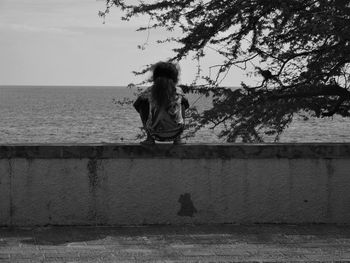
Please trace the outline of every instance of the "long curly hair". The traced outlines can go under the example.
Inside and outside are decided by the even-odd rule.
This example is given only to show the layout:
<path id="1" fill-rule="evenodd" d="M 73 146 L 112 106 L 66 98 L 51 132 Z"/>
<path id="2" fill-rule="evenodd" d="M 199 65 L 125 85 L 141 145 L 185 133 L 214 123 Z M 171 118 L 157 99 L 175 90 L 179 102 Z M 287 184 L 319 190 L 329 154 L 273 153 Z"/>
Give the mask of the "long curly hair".
<path id="1" fill-rule="evenodd" d="M 178 66 L 172 63 L 168 62 L 157 62 L 153 67 L 153 74 L 152 78 L 153 80 L 153 84 L 151 93 L 154 100 L 159 107 L 167 107 L 170 103 L 171 98 L 176 95 L 176 85 L 179 79 L 179 70 Z"/>

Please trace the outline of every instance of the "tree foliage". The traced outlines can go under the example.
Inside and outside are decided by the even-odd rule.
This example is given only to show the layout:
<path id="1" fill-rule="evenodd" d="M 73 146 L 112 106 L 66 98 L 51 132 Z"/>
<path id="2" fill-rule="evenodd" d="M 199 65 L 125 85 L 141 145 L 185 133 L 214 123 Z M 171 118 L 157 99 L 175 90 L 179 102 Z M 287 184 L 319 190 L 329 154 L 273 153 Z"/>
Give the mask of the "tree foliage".
<path id="1" fill-rule="evenodd" d="M 203 57 L 207 48 L 216 50 L 223 58 L 221 65 L 213 65 L 217 70 L 217 75 L 206 77 L 207 85 L 184 86 L 183 89 L 204 93 L 210 92 L 213 96 L 213 107 L 199 114 L 192 110 L 191 115 L 198 129 L 209 124 L 222 127 L 220 135 L 231 142 L 241 139 L 245 141 L 262 141 L 265 134 L 273 135 L 277 140 L 284 129 L 290 124 L 294 115 L 303 112 L 315 117 L 326 117 L 335 115 L 350 116 L 350 1 L 346 0 L 188 0 L 140 1 L 136 4 L 127 4 L 131 1 L 117 0 L 106 0 L 107 9 L 99 14 L 104 17 L 111 7 L 117 7 L 124 11 L 123 19 L 128 20 L 139 15 L 150 15 L 150 26 L 138 29 L 142 30 L 161 27 L 171 31 L 179 28 L 182 32 L 180 37 L 165 39 L 160 41 L 173 41 L 181 45 L 174 50 L 174 61 L 181 60 L 194 51 L 197 58 Z M 234 89 L 220 87 L 220 82 L 234 66 L 247 69 L 252 65 L 252 73 L 261 77 L 261 82 L 254 86 L 249 86 L 243 83 L 239 89 Z"/>

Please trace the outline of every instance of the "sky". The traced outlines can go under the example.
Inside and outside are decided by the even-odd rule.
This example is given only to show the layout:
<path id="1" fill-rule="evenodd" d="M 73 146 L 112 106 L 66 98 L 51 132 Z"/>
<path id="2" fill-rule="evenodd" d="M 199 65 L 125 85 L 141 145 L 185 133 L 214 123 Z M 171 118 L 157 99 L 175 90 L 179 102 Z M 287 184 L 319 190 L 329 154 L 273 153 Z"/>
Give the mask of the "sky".
<path id="1" fill-rule="evenodd" d="M 149 75 L 136 77 L 132 72 L 142 69 L 145 65 L 168 59 L 173 55 L 172 49 L 175 44 L 156 44 L 157 39 L 164 39 L 174 33 L 159 30 L 151 32 L 147 42 L 147 31 L 136 32 L 137 27 L 148 25 L 148 17 L 139 17 L 127 22 L 120 19 L 122 14 L 118 9 L 114 8 L 106 18 L 105 25 L 98 15 L 98 11 L 104 10 L 105 2 L 101 0 L 0 0 L 0 85 L 70 85 L 107 86 L 124 86 L 130 83 L 138 83 L 146 79 Z M 190 58 L 180 62 L 181 74 L 180 83 L 189 84 L 194 80 L 197 62 Z M 222 84 L 228 86 L 239 86 L 242 81 L 247 81 L 246 73 L 236 68 L 228 76 Z M 209 66 L 220 62 L 221 58 L 213 52 L 208 51 L 208 55 L 202 63 L 203 74 L 209 73 Z M 145 49 L 138 49 L 138 45 L 144 45 Z"/>

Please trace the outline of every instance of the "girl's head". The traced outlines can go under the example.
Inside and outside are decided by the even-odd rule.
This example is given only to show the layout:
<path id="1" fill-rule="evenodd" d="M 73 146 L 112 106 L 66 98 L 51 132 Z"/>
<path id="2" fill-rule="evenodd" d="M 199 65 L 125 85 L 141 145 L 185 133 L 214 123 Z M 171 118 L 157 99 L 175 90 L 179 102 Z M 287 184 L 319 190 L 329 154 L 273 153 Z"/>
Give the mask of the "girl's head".
<path id="1" fill-rule="evenodd" d="M 169 79 L 170 79 L 176 84 L 177 84 L 179 75 L 179 71 L 177 66 L 175 64 L 168 62 L 158 62 L 152 67 L 153 69 L 153 81 L 156 81 L 157 78 L 162 77 Z"/>
<path id="2" fill-rule="evenodd" d="M 153 67 L 153 79 L 152 96 L 158 106 L 165 106 L 169 105 L 171 99 L 176 93 L 176 84 L 178 83 L 179 75 L 179 71 L 178 67 L 174 64 L 169 62 L 157 62 Z"/>

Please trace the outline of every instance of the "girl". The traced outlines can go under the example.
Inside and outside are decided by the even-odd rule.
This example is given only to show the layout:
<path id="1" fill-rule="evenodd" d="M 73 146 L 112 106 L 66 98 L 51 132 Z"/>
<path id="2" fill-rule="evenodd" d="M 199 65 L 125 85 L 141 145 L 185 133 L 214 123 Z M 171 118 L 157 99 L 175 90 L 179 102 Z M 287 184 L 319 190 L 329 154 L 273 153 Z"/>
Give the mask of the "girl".
<path id="1" fill-rule="evenodd" d="M 155 140 L 162 141 L 173 141 L 174 144 L 182 144 L 181 136 L 184 126 L 184 112 L 189 106 L 188 100 L 184 96 L 183 91 L 177 85 L 179 78 L 179 70 L 173 63 L 167 62 L 158 62 L 153 67 L 153 77 L 152 75 L 153 84 L 150 88 L 146 89 L 137 99 L 134 104 L 135 109 L 139 112 L 145 129 L 147 134 L 147 139 L 140 143 L 145 144 L 154 144 Z"/>

